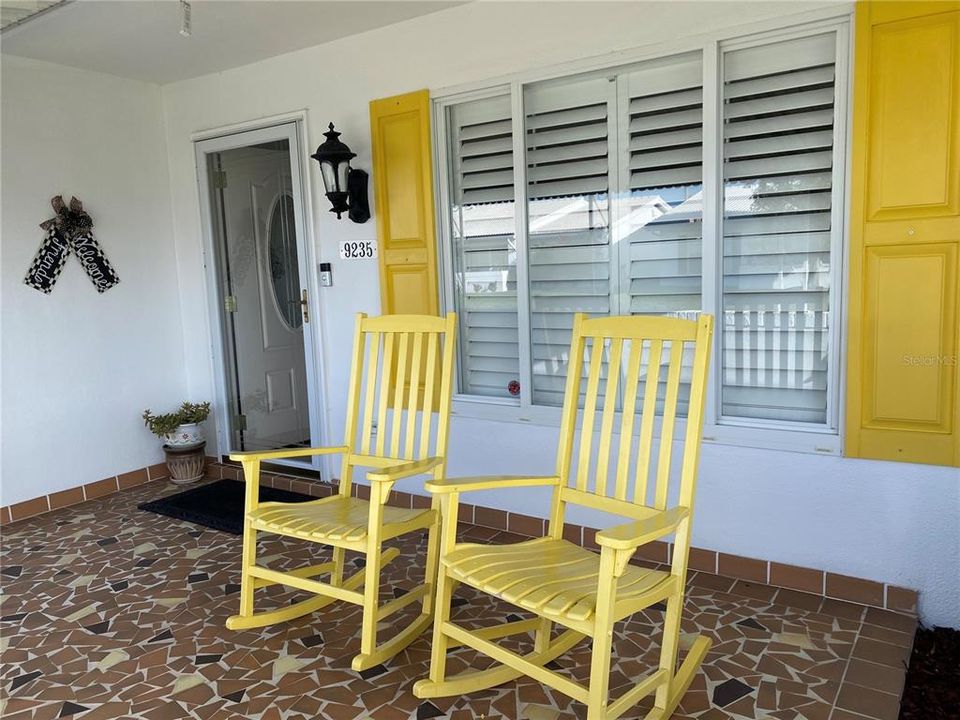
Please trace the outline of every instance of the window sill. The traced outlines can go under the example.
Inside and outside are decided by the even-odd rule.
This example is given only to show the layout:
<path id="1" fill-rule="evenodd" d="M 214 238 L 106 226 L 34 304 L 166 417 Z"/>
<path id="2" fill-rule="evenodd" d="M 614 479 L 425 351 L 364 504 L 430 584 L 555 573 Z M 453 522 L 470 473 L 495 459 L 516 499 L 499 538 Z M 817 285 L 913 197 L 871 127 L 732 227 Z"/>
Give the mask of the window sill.
<path id="1" fill-rule="evenodd" d="M 824 428 L 796 429 L 781 429 L 750 422 L 725 424 L 704 423 L 703 438 L 704 443 L 810 454 L 840 456 L 842 452 L 841 438 L 835 431 Z M 522 406 L 508 399 L 487 398 L 479 399 L 461 395 L 454 398 L 452 405 L 452 416 L 462 418 L 549 427 L 560 427 L 561 408 L 538 406 Z M 686 420 L 679 417 L 674 430 L 674 438 L 681 441 L 686 431 Z M 614 418 L 614 427 L 620 427 L 620 412 Z M 656 437 L 660 437 L 659 416 L 654 432 Z M 640 423 L 634 422 L 634 435 L 638 436 Z"/>

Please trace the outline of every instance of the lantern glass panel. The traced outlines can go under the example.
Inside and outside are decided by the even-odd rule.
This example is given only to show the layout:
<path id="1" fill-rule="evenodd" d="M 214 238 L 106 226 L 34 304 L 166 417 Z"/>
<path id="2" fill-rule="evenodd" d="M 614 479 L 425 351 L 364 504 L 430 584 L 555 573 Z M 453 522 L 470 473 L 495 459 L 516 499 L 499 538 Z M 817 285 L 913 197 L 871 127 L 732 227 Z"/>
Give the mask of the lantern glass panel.
<path id="1" fill-rule="evenodd" d="M 320 164 L 321 172 L 326 192 L 335 192 L 340 189 L 337 184 L 337 174 L 332 163 L 329 161 L 322 161 Z"/>
<path id="2" fill-rule="evenodd" d="M 349 159 L 340 163 L 337 168 L 337 190 L 342 191 L 347 191 L 347 177 L 350 171 L 350 164 Z"/>

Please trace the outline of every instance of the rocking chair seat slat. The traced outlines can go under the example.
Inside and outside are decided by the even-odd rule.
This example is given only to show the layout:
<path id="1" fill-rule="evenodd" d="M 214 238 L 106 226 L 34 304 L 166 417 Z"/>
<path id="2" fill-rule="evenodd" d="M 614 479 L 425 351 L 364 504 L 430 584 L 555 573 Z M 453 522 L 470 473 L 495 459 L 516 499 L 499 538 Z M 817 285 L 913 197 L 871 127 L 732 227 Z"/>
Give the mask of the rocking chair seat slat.
<path id="1" fill-rule="evenodd" d="M 365 541 L 368 533 L 370 508 L 368 500 L 337 495 L 315 501 L 300 503 L 261 503 L 257 510 L 250 512 L 247 516 L 255 529 L 320 542 L 356 543 Z M 389 526 L 411 522 L 420 516 L 424 517 L 424 527 L 430 526 L 432 510 L 426 509 L 407 509 L 383 506 L 383 524 L 385 534 L 389 535 Z"/>
<path id="2" fill-rule="evenodd" d="M 595 611 L 599 584 L 600 556 L 569 541 L 547 537 L 508 545 L 493 546 L 467 543 L 456 545 L 454 550 L 443 557 L 442 562 L 451 577 L 515 605 L 562 624 L 579 624 L 591 619 Z M 618 581 L 617 598 L 626 608 L 630 601 L 650 593 L 662 584 L 669 584 L 671 575 L 667 572 L 629 565 Z"/>

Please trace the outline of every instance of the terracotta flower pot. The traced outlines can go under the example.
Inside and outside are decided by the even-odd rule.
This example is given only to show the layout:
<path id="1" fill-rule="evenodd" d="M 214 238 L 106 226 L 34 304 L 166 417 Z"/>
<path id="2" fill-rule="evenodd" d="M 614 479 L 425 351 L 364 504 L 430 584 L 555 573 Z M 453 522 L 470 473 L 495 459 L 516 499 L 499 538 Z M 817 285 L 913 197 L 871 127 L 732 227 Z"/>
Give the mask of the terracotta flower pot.
<path id="1" fill-rule="evenodd" d="M 205 442 L 201 441 L 200 445 L 184 446 L 163 445 L 166 456 L 166 462 L 170 475 L 171 480 L 174 484 L 183 485 L 196 482 L 203 478 L 205 473 Z"/>

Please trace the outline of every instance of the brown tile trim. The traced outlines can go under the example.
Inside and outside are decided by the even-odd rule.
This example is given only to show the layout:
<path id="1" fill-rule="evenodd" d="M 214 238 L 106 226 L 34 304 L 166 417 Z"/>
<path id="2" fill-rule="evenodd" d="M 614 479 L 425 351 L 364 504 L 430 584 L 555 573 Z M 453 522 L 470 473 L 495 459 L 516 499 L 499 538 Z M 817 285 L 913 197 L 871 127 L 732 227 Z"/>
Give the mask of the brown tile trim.
<path id="1" fill-rule="evenodd" d="M 510 532 L 529 537 L 542 537 L 544 533 L 545 520 L 541 518 L 510 512 L 507 521 L 507 528 Z"/>
<path id="2" fill-rule="evenodd" d="M 53 510 L 77 504 L 84 502 L 85 498 L 83 487 L 81 486 L 50 494 L 47 496 L 48 498 L 50 509 Z"/>
<path id="3" fill-rule="evenodd" d="M 107 496 L 117 492 L 119 488 L 116 476 L 89 483 L 84 485 L 83 488 L 87 500 L 95 499 Z"/>
<path id="4" fill-rule="evenodd" d="M 584 526 L 583 529 L 583 539 L 582 543 L 583 547 L 596 551 L 600 551 L 600 547 L 596 540 L 596 535 L 600 530 Z M 545 521 L 545 531 L 548 523 Z"/>
<path id="5" fill-rule="evenodd" d="M 508 513 L 502 510 L 480 506 L 475 506 L 474 511 L 474 524 L 506 531 L 507 527 Z"/>
<path id="6" fill-rule="evenodd" d="M 821 601 L 850 608 L 850 614 L 862 616 L 864 604 L 878 611 L 892 617 L 895 628 L 915 621 L 917 591 L 858 578 L 848 578 L 821 570 L 770 561 L 727 554 L 707 549 L 692 547 L 689 552 L 689 568 L 691 576 L 694 572 L 722 577 L 727 589 L 734 584 L 730 578 L 771 586 L 774 591 L 754 590 L 774 596 L 774 602 L 796 607 L 805 608 Z M 460 502 L 458 521 L 527 537 L 542 537 L 546 532 L 546 519 Z M 636 556 L 637 561 L 666 564 L 672 555 L 672 544 L 658 541 L 638 549 Z M 596 529 L 568 523 L 564 528 L 564 538 L 593 550 L 598 549 L 595 541 Z M 860 595 L 861 599 L 838 594 L 832 595 L 826 591 L 826 577 L 833 576 L 836 591 L 836 578 L 845 578 L 853 582 L 849 587 L 867 588 L 870 592 Z M 405 508 L 430 506 L 430 496 L 394 491 L 387 503 Z M 310 486 L 309 494 L 323 496 L 322 492 L 335 493 L 337 485 L 306 480 L 304 484 Z M 352 492 L 354 496 L 369 498 L 369 487 L 355 483 Z M 269 475 L 271 481 L 290 482 L 295 485 L 304 482 L 302 478 Z M 242 475 L 236 467 L 220 464 L 223 477 Z"/>
<path id="7" fill-rule="evenodd" d="M 647 560 L 658 563 L 665 564 L 669 563 L 670 555 L 670 544 L 666 542 L 656 540 L 639 547 L 635 553 L 634 557 Z"/>
<path id="8" fill-rule="evenodd" d="M 47 512 L 49 509 L 48 499 L 46 495 L 41 497 L 14 504 L 9 507 L 9 511 L 12 521 L 16 521 Z"/>
<path id="9" fill-rule="evenodd" d="M 717 557 L 718 553 L 712 550 L 691 547 L 689 551 L 688 560 L 688 567 L 690 570 L 703 571 L 711 573 L 716 573 L 717 569 Z"/>
<path id="10" fill-rule="evenodd" d="M 770 584 L 785 588 L 823 595 L 824 591 L 824 575 L 823 571 L 774 562 L 770 562 L 769 577 Z"/>
<path id="11" fill-rule="evenodd" d="M 169 472 L 165 463 L 160 463 L 146 467 L 150 481 L 169 477 Z"/>
<path id="12" fill-rule="evenodd" d="M 875 607 L 884 607 L 885 595 L 883 583 L 828 572 L 826 576 L 825 591 L 826 596 Z"/>
<path id="13" fill-rule="evenodd" d="M 6 525 L 51 511 L 73 506 L 91 500 L 106 497 L 119 491 L 131 488 L 152 481 L 169 478 L 169 473 L 165 463 L 158 463 L 82 485 L 35 498 L 7 507 L 0 508 L 0 525 Z M 220 467 L 214 464 L 216 459 L 207 456 L 207 476 L 220 477 Z"/>
<path id="14" fill-rule="evenodd" d="M 141 469 L 118 475 L 116 479 L 121 490 L 143 484 L 149 481 L 149 475 L 147 467 Z"/>
<path id="15" fill-rule="evenodd" d="M 768 561 L 761 560 L 723 553 L 718 554 L 718 573 L 721 575 L 761 583 L 768 584 Z"/>
<path id="16" fill-rule="evenodd" d="M 569 541 L 582 546 L 583 542 L 583 530 L 582 526 L 566 523 L 565 522 L 563 529 L 563 538 Z"/>
<path id="17" fill-rule="evenodd" d="M 905 588 L 890 585 L 886 585 L 886 590 L 885 607 L 890 610 L 915 614 L 917 611 L 918 599 L 918 595 L 917 591 Z"/>

